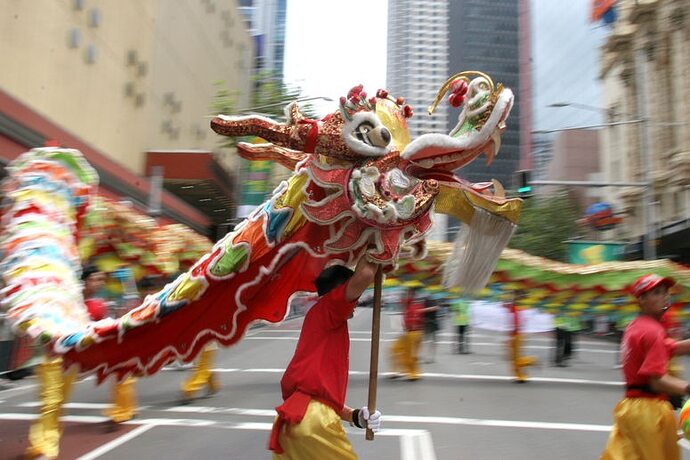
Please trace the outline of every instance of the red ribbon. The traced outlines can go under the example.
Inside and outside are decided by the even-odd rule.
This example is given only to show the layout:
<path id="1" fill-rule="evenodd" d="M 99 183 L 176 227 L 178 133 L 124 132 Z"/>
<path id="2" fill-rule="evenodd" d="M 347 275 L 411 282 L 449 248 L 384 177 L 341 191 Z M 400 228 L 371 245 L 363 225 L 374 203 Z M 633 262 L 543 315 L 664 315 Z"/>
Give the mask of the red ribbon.
<path id="1" fill-rule="evenodd" d="M 297 424 L 301 422 L 305 414 L 311 398 L 309 395 L 296 391 L 280 406 L 276 407 L 278 416 L 273 425 L 268 448 L 277 454 L 281 454 L 284 452 L 279 441 L 279 436 L 283 426 L 285 423 L 292 424 Z"/>
<path id="2" fill-rule="evenodd" d="M 299 122 L 303 124 L 310 124 L 311 128 L 307 135 L 303 151 L 306 153 L 314 153 L 317 141 L 318 135 L 318 121 L 311 119 L 304 119 Z"/>

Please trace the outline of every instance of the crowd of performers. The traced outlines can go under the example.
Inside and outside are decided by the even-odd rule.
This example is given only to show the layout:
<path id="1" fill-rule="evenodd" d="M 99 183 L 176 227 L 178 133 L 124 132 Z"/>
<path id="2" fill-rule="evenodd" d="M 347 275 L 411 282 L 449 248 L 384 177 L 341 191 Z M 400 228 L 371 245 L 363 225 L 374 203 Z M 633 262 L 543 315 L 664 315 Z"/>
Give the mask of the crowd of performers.
<path id="1" fill-rule="evenodd" d="M 283 404 L 276 408 L 277 415 L 268 445 L 276 459 L 335 458 L 357 458 L 340 422 L 345 421 L 356 427 L 378 430 L 381 424 L 381 412 L 369 412 L 367 406 L 354 409 L 345 404 L 349 365 L 349 337 L 347 324 L 361 295 L 373 282 L 376 266 L 363 256 L 354 271 L 340 265 L 332 266 L 323 271 L 315 281 L 319 298 L 306 314 L 295 353 L 281 380 Z M 690 393 L 690 383 L 680 377 L 677 356 L 690 354 L 690 340 L 680 340 L 677 326 L 664 315 L 669 306 L 669 289 L 676 283 L 672 278 L 646 275 L 637 280 L 630 290 L 639 302 L 639 314 L 626 328 L 621 341 L 621 363 L 625 384 L 625 394 L 614 410 L 614 425 L 602 459 L 649 458 L 679 459 L 680 455 L 674 409 L 682 408 L 682 397 Z M 63 370 L 61 358 L 46 355 L 37 368 L 38 390 L 42 402 L 38 419 L 31 425 L 28 438 L 27 458 L 58 458 L 61 429 L 59 419 L 77 376 L 74 372 Z M 414 285 L 407 291 L 403 304 L 403 332 L 390 348 L 392 378 L 420 379 L 420 349 L 425 335 L 433 334 L 438 329 L 437 306 Z M 523 355 L 519 304 L 525 293 L 518 290 L 504 304 L 512 320 L 507 342 L 515 383 L 528 382 L 526 368 L 536 363 L 536 357 Z M 217 346 L 208 344 L 199 356 L 193 370 L 181 384 L 181 400 L 188 403 L 205 388 L 210 395 L 219 390 L 218 380 L 212 369 Z M 113 384 L 111 403 L 104 413 L 109 419 L 110 431 L 136 416 L 136 377 L 130 376 Z M 82 275 L 85 304 L 92 319 L 96 322 L 109 314 L 103 299 L 96 296 L 104 284 L 104 274 L 93 266 L 86 266 Z M 456 353 L 470 354 L 469 336 L 470 312 L 468 300 L 458 297 L 449 304 L 457 336 Z M 562 330 L 568 326 L 556 318 L 556 365 L 564 361 Z M 690 428 L 690 407 L 684 407 L 681 413 L 681 425 L 684 431 Z M 155 292 L 159 286 L 143 283 L 141 287 L 144 296 Z M 427 351 L 433 358 L 434 347 Z"/>
<path id="2" fill-rule="evenodd" d="M 63 406 L 69 399 L 77 374 L 73 369 L 64 371 L 62 357 L 45 354 L 36 369 L 39 397 L 41 401 L 39 417 L 30 427 L 28 435 L 27 459 L 39 458 L 54 459 L 58 457 L 62 430 L 59 419 L 62 413 Z M 132 419 L 137 415 L 136 376 L 129 375 L 120 381 L 114 380 L 112 384 L 110 405 L 104 411 L 104 415 L 108 418 L 107 431 L 116 431 L 119 425 Z M 202 389 L 207 388 L 209 395 L 217 392 L 219 388 L 217 376 L 212 372 L 214 354 L 217 347 L 211 343 L 203 350 L 188 377 L 181 383 L 181 401 L 188 404 Z M 94 265 L 90 264 L 83 268 L 81 278 L 83 285 L 84 302 L 91 320 L 98 321 L 108 317 L 111 313 L 104 299 L 99 296 L 105 284 L 105 274 Z M 156 293 L 161 287 L 150 278 L 144 278 L 139 286 L 142 297 Z"/>

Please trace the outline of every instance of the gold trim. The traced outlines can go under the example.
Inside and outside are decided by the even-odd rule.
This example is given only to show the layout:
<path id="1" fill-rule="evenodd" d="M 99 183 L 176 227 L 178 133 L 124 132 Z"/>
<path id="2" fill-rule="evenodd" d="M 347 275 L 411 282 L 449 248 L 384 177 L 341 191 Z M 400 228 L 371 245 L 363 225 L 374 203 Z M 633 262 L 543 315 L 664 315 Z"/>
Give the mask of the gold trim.
<path id="1" fill-rule="evenodd" d="M 483 77 L 487 79 L 490 85 L 490 90 L 493 94 L 495 87 L 493 81 L 489 75 L 480 71 L 463 71 L 452 76 L 448 78 L 444 84 L 440 88 L 433 103 L 428 109 L 428 114 L 431 115 L 434 111 L 444 96 L 447 92 L 452 82 L 457 79 L 460 78 L 464 80 L 469 84 L 471 79 L 467 77 L 471 75 Z"/>

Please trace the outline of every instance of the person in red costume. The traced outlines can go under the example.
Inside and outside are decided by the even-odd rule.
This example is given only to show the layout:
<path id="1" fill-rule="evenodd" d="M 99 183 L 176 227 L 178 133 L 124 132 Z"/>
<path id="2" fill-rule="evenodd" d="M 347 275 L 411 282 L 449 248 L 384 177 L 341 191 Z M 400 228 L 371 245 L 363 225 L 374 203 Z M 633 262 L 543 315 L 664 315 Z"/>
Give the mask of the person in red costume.
<path id="1" fill-rule="evenodd" d="M 655 459 L 676 460 L 680 458 L 680 450 L 678 445 L 677 426 L 673 409 L 668 400 L 668 394 L 685 395 L 690 394 L 690 383 L 669 374 L 669 361 L 672 356 L 690 354 L 690 340 L 676 341 L 668 337 L 660 320 L 669 306 L 669 290 L 676 282 L 671 278 L 650 274 L 637 279 L 629 291 L 638 299 L 640 313 L 627 327 L 623 336 L 621 349 L 623 370 L 626 387 L 625 397 L 617 405 L 614 411 L 614 425 L 601 459 Z"/>
<path id="2" fill-rule="evenodd" d="M 104 414 L 110 418 L 109 430 L 114 430 L 117 424 L 125 422 L 135 417 L 137 406 L 135 387 L 136 379 L 130 375 L 120 382 L 115 382 L 112 387 L 112 403 L 110 407 L 104 410 Z M 83 270 L 82 275 L 82 279 L 84 283 L 84 301 L 92 321 L 99 321 L 109 316 L 108 309 L 103 299 L 97 296 L 99 292 L 105 285 L 105 274 L 93 265 L 87 265 Z"/>
<path id="3" fill-rule="evenodd" d="M 380 427 L 381 419 L 379 410 L 370 414 L 366 406 L 357 410 L 345 405 L 349 368 L 349 335 L 347 322 L 352 316 L 359 297 L 373 281 L 377 267 L 365 255 L 359 261 L 354 271 L 339 265 L 328 267 L 314 280 L 320 298 L 306 314 L 295 353 L 281 380 L 281 386 L 284 403 L 276 408 L 278 415 L 274 423 L 269 445 L 275 459 L 293 460 L 350 459 L 357 458 L 342 426 L 341 419 L 360 428 L 368 427 L 376 432 Z"/>

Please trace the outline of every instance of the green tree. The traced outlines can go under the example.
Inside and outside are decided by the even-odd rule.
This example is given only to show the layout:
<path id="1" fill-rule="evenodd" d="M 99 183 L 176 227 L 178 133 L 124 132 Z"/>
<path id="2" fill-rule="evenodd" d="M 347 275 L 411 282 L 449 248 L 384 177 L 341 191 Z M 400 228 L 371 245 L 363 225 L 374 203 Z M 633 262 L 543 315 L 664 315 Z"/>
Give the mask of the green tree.
<path id="1" fill-rule="evenodd" d="M 229 115 L 238 114 L 259 113 L 263 116 L 279 121 L 285 119 L 284 110 L 287 105 L 303 96 L 301 88 L 285 84 L 275 72 L 269 71 L 260 71 L 253 78 L 253 90 L 249 108 L 237 108 L 237 91 L 226 88 L 226 82 L 222 81 L 213 82 L 216 89 L 216 94 L 210 105 L 211 116 L 219 114 Z M 308 103 L 300 103 L 300 111 L 307 117 L 312 118 L 316 116 L 312 104 Z M 231 138 L 220 138 L 221 147 L 234 147 L 235 140 Z"/>
<path id="2" fill-rule="evenodd" d="M 577 221 L 581 213 L 574 199 L 568 194 L 564 192 L 559 193 L 545 197 L 536 196 L 525 201 L 516 233 L 511 240 L 509 247 L 522 250 L 530 254 L 560 261 L 567 261 L 567 245 L 565 241 L 574 236 L 579 229 Z"/>

